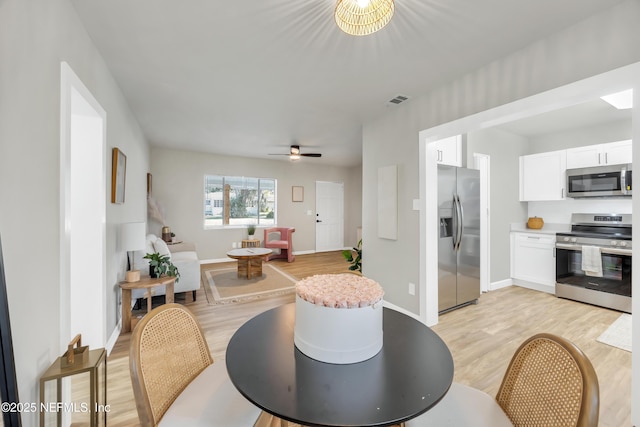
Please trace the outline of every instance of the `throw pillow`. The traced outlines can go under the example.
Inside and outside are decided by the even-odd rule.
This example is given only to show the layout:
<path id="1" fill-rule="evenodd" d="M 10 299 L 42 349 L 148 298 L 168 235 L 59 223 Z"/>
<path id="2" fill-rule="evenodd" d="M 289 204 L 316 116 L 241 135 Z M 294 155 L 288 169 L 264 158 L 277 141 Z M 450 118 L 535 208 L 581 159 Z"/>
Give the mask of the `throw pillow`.
<path id="1" fill-rule="evenodd" d="M 165 241 L 159 238 L 154 242 L 155 252 L 157 252 L 161 255 L 165 255 L 169 257 L 170 260 L 171 258 L 171 253 Z"/>

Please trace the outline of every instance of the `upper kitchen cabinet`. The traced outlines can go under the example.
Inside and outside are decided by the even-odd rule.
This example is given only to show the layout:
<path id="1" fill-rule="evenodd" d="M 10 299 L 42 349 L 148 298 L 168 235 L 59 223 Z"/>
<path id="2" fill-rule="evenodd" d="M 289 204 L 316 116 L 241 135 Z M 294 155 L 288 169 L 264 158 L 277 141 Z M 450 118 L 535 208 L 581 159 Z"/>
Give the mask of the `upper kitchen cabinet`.
<path id="1" fill-rule="evenodd" d="M 451 137 L 440 140 L 434 142 L 437 153 L 437 163 L 441 164 L 462 167 L 462 143 L 463 135 L 456 135 Z"/>
<path id="2" fill-rule="evenodd" d="M 632 140 L 625 140 L 616 142 L 567 149 L 567 169 L 579 168 L 606 165 L 624 164 L 632 162 Z"/>
<path id="3" fill-rule="evenodd" d="M 566 150 L 555 151 L 523 156 L 520 157 L 520 201 L 539 201 L 564 200 L 566 192 L 565 193 Z"/>

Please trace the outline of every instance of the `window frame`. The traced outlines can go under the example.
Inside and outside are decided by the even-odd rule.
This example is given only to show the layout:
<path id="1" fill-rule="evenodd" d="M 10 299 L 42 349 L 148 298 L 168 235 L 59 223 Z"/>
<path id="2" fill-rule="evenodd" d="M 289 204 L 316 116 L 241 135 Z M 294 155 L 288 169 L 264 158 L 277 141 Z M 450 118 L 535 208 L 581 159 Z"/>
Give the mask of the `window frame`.
<path id="1" fill-rule="evenodd" d="M 202 204 L 203 226 L 204 230 L 213 229 L 245 228 L 249 225 L 254 225 L 257 227 L 264 227 L 275 226 L 277 223 L 277 207 L 278 203 L 277 178 L 256 177 L 239 175 L 204 174 L 203 183 L 203 200 Z M 229 224 L 225 224 L 224 211 L 224 190 L 222 191 L 223 195 L 221 200 L 209 198 L 207 188 L 210 183 L 211 178 L 220 180 L 223 189 L 227 183 L 235 181 L 253 180 L 257 181 L 256 216 L 252 217 L 238 218 L 239 219 L 255 219 L 255 223 L 250 221 L 239 223 Z M 260 195 L 262 191 L 269 190 L 273 187 L 273 218 L 270 218 L 267 223 L 261 222 L 260 211 Z M 207 221 L 218 220 L 207 216 L 207 207 L 214 212 L 217 209 L 223 209 L 221 224 L 207 224 Z M 261 185 L 262 181 L 269 183 L 264 190 Z M 210 202 L 208 206 L 206 201 Z M 216 206 L 220 203 L 220 207 Z M 234 218 L 229 217 L 230 220 Z"/>

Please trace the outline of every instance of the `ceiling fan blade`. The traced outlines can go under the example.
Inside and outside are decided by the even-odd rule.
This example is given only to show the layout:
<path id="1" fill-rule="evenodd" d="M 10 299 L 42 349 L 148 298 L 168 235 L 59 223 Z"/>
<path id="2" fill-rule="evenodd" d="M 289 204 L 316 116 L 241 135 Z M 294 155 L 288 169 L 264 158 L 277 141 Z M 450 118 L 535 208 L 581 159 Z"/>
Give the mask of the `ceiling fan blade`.
<path id="1" fill-rule="evenodd" d="M 309 157 L 314 157 L 318 158 L 322 156 L 322 154 L 320 153 L 300 153 L 300 156 Z"/>
<path id="2" fill-rule="evenodd" d="M 280 153 L 268 153 L 268 155 L 284 156 L 290 156 L 290 154 Z"/>

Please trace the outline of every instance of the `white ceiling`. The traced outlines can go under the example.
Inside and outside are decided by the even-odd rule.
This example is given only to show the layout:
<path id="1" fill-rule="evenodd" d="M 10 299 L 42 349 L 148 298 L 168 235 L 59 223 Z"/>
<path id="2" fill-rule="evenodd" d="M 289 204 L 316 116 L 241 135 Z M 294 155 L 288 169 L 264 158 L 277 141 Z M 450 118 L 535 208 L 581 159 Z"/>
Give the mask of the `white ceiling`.
<path id="1" fill-rule="evenodd" d="M 596 126 L 625 120 L 631 122 L 632 109 L 620 110 L 599 98 L 588 102 L 561 109 L 500 125 L 498 127 L 509 132 L 529 138 L 548 134 L 565 132 L 571 130 Z"/>
<path id="2" fill-rule="evenodd" d="M 604 0 L 396 0 L 396 13 L 389 25 L 374 35 L 363 37 L 348 36 L 338 29 L 332 18 L 335 0 L 246 0 L 238 1 L 204 0 L 71 0 L 84 24 L 122 90 L 151 145 L 223 154 L 287 160 L 285 156 L 269 157 L 269 153 L 287 153 L 289 144 L 300 144 L 302 151 L 322 152 L 322 159 L 304 158 L 300 161 L 331 165 L 356 165 L 361 163 L 362 124 L 384 113 L 389 108 L 387 101 L 399 94 L 415 97 L 535 41 L 622 1 Z"/>

